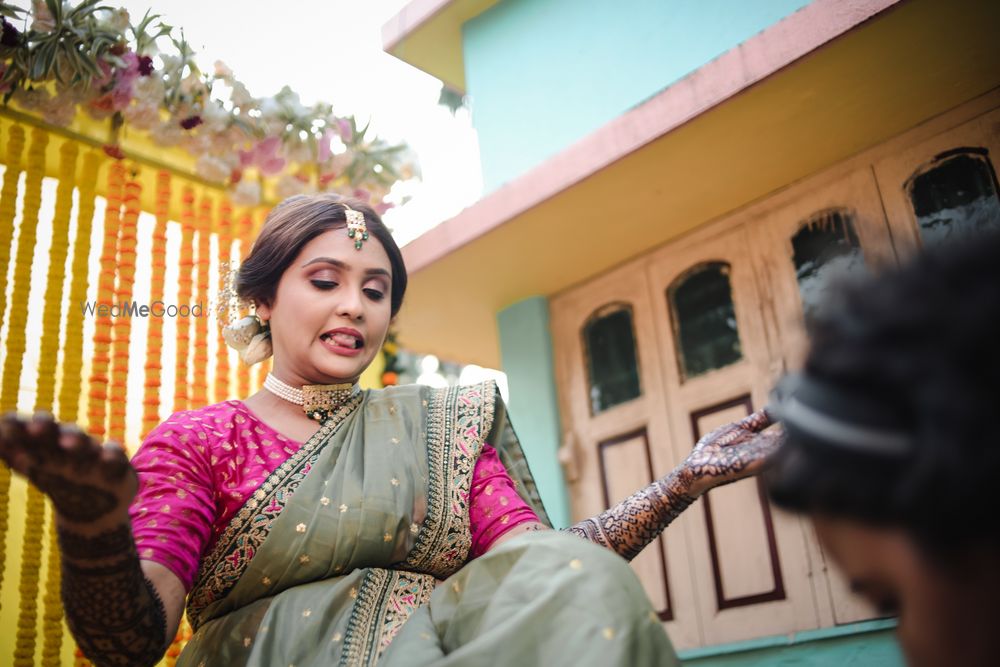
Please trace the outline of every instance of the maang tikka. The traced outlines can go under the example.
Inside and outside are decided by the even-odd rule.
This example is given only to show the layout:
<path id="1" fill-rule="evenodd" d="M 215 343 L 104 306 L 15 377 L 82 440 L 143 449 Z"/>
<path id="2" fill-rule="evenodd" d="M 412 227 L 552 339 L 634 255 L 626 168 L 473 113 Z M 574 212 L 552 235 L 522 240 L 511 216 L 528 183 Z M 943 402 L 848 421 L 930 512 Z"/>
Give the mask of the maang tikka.
<path id="1" fill-rule="evenodd" d="M 347 225 L 347 234 L 349 238 L 354 239 L 354 247 L 360 251 L 364 242 L 369 239 L 369 235 L 364 214 L 358 211 L 353 210 L 345 204 L 342 204 L 344 208 Z"/>

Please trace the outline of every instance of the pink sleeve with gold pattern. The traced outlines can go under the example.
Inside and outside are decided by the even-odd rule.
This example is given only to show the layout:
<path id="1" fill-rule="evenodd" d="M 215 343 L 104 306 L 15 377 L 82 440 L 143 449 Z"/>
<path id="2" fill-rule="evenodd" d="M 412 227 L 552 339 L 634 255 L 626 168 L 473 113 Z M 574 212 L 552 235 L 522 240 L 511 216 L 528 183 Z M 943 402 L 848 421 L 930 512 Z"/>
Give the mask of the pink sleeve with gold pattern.
<path id="1" fill-rule="evenodd" d="M 176 413 L 149 433 L 131 461 L 139 476 L 139 490 L 130 508 L 133 534 L 140 559 L 157 562 L 171 570 L 189 591 L 196 574 L 200 557 L 210 537 L 216 510 L 213 500 L 213 478 L 207 455 L 209 445 L 204 432 L 198 424 L 185 419 L 184 413 Z"/>
<path id="2" fill-rule="evenodd" d="M 471 558 L 475 558 L 485 553 L 494 542 L 504 534 L 518 525 L 528 522 L 539 522 L 538 517 L 528 504 L 519 496 L 495 449 L 486 443 L 473 471 L 470 504 L 470 525 L 472 536 Z"/>

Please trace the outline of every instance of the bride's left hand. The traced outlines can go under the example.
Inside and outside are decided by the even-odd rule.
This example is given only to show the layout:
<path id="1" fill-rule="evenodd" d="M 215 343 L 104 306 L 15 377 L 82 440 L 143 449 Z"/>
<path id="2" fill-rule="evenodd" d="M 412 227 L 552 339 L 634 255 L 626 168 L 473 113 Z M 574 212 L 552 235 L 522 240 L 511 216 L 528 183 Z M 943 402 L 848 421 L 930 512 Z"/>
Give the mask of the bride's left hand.
<path id="1" fill-rule="evenodd" d="M 743 419 L 716 429 L 700 439 L 682 465 L 680 470 L 691 479 L 689 495 L 697 496 L 712 488 L 757 474 L 761 469 L 765 460 L 778 446 L 784 433 L 779 429 L 765 430 L 773 423 L 770 415 L 764 410 L 759 410 Z"/>

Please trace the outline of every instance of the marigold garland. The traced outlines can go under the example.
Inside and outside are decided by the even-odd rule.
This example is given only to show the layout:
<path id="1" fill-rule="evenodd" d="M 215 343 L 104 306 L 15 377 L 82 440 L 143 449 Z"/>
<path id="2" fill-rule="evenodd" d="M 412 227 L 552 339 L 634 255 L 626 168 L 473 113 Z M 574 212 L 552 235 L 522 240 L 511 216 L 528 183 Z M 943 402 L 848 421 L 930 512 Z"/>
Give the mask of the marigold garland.
<path id="1" fill-rule="evenodd" d="M 119 161 L 114 161 L 109 168 L 107 202 L 104 219 L 104 236 L 100 264 L 100 272 L 98 282 L 97 301 L 99 305 L 112 305 L 115 294 L 115 284 L 119 229 L 121 224 L 121 209 L 126 167 Z M 112 318 L 97 316 L 95 320 L 94 349 L 88 397 L 88 431 L 95 437 L 103 439 L 107 432 L 106 427 L 108 395 L 108 375 L 110 364 L 110 348 L 112 341 Z"/>
<path id="2" fill-rule="evenodd" d="M 77 230 L 74 245 L 69 297 L 69 312 L 73 313 L 85 303 L 89 287 L 89 273 L 92 229 L 95 210 L 95 196 L 98 173 L 103 161 L 102 154 L 91 150 L 84 155 L 79 188 L 79 206 L 77 216 Z M 71 316 L 66 320 L 61 383 L 59 397 L 59 413 L 62 420 L 75 423 L 78 419 L 81 389 L 83 381 L 84 318 Z"/>
<path id="3" fill-rule="evenodd" d="M 174 639 L 165 654 L 164 661 L 167 667 L 174 667 L 178 658 L 187 642 L 189 641 L 193 633 L 185 614 L 181 619 L 178 629 Z"/>
<path id="4" fill-rule="evenodd" d="M 25 139 L 24 129 L 19 125 L 12 125 L 8 131 L 9 135 L 5 163 L 6 167 L 2 189 L 0 193 L 0 276 L 5 282 L 9 266 L 11 250 L 15 231 L 14 222 L 16 211 L 18 185 L 21 172 L 21 160 Z M 6 300 L 6 289 L 1 289 L 0 294 L 0 327 L 3 323 Z"/>
<path id="5" fill-rule="evenodd" d="M 232 226 L 232 208 L 230 202 L 224 199 L 220 206 L 217 230 L 220 281 L 228 280 L 228 272 L 231 259 L 233 241 Z M 230 367 L 229 348 L 222 339 L 220 334 L 216 338 L 218 346 L 217 359 L 215 374 L 215 392 L 214 399 L 217 403 L 230 398 Z M 220 288 L 225 286 L 220 283 Z"/>
<path id="6" fill-rule="evenodd" d="M 194 266 L 193 253 L 193 238 L 195 221 L 194 208 L 195 195 L 192 187 L 188 184 L 182 191 L 181 229 L 182 237 L 180 250 L 179 273 L 178 305 L 190 304 L 192 297 L 192 274 Z M 176 350 L 174 412 L 189 409 L 190 401 L 188 390 L 188 364 L 191 342 L 191 319 L 177 317 L 177 341 Z"/>
<path id="7" fill-rule="evenodd" d="M 197 246 L 197 278 L 198 304 L 205 308 L 210 308 L 210 258 L 211 250 L 210 241 L 212 222 L 213 200 L 203 193 L 200 203 L 197 224 L 198 239 Z M 208 343 L 208 318 L 206 312 L 202 312 L 200 317 L 194 317 L 195 338 L 193 362 L 194 366 L 194 376 L 192 400 L 194 406 L 200 407 L 208 404 L 208 368 L 209 364 Z"/>
<path id="8" fill-rule="evenodd" d="M 65 265 L 70 243 L 69 232 L 77 160 L 79 149 L 76 141 L 64 141 L 60 149 L 60 167 L 52 227 L 53 231 L 46 288 L 43 305 L 43 321 L 37 384 L 36 410 L 53 410 L 62 311 Z M 36 502 L 49 507 L 49 543 L 43 617 L 43 665 L 58 665 L 62 636 L 62 607 L 60 595 L 60 561 L 54 527 L 55 518 L 50 505 L 38 491 L 33 490 L 31 502 Z M 37 531 L 41 542 L 41 525 L 26 526 L 26 530 Z"/>
<path id="9" fill-rule="evenodd" d="M 24 129 L 18 125 L 13 125 L 8 132 L 9 137 L 7 146 L 6 165 L 2 189 L 0 189 L 0 231 L 3 235 L 3 241 L 0 245 L 0 268 L 5 281 L 7 273 L 14 230 L 13 222 L 16 210 L 17 190 L 21 169 L 21 157 L 24 145 Z M 9 492 L 11 477 L 10 469 L 4 464 L 0 463 L 0 589 L 2 589 L 6 559 L 6 536 L 9 519 Z M 6 412 L 16 409 L 17 393 L 8 393 L 0 387 L 0 412 Z M 6 301 L 6 284 L 0 291 L 0 326 L 2 326 Z"/>
<path id="10" fill-rule="evenodd" d="M 45 592 L 43 603 L 43 644 L 41 666 L 46 667 L 59 667 L 61 663 L 61 653 L 63 634 L 63 608 L 61 600 L 61 562 L 60 551 L 56 546 L 58 542 L 54 507 L 50 502 L 46 502 L 48 509 L 48 547 L 47 574 Z"/>
<path id="11" fill-rule="evenodd" d="M 11 314 L 23 313 L 26 306 L 29 292 L 30 265 L 34 248 L 36 230 L 30 225 L 26 225 L 22 221 L 12 281 L 12 293 Z M 22 360 L 24 348 L 24 333 L 22 327 L 11 327 L 8 337 L 8 348 L 0 391 L 0 407 L 4 411 L 16 410 Z M 24 130 L 16 125 L 11 128 L 8 146 L 8 157 L 14 159 L 15 164 L 10 166 L 5 174 L 2 196 L 0 203 L 0 218 L 5 226 L 8 218 L 13 223 L 18 195 L 18 187 L 20 156 L 24 143 Z M 10 345 L 19 343 L 21 347 L 16 352 L 11 350 Z M 17 290 L 17 282 L 21 282 L 21 290 Z M 37 150 L 37 145 L 33 143 L 32 150 Z M 29 163 L 33 156 L 29 150 Z M 4 252 L 10 252 L 10 245 Z M 33 140 L 38 136 L 33 132 Z M 34 159 L 39 158 L 36 152 Z M 6 280 L 6 269 L 3 276 Z"/>
<path id="12" fill-rule="evenodd" d="M 169 209 L 171 193 L 171 173 L 164 170 L 157 173 L 155 208 L 155 224 L 152 236 L 152 254 L 151 301 L 165 300 L 164 278 L 166 270 L 166 250 L 167 240 L 166 231 L 169 220 Z M 144 436 L 160 423 L 159 411 L 162 368 L 163 336 L 163 317 L 151 317 L 147 337 L 147 350 L 145 368 L 144 405 L 142 432 Z"/>
<path id="13" fill-rule="evenodd" d="M 44 497 L 33 485 L 28 484 L 25 511 L 25 525 L 19 586 L 20 595 L 14 658 L 14 667 L 28 667 L 33 665 L 37 631 L 37 602 L 45 510 Z M 14 271 L 13 292 L 11 301 L 12 313 L 26 313 L 30 279 L 30 270 L 36 243 L 36 231 L 38 227 L 42 180 L 45 172 L 45 154 L 49 136 L 41 128 L 34 128 L 28 154 L 22 222 Z M 7 347 L 7 362 L 4 369 L 3 385 L 5 394 L 12 388 L 16 392 L 26 345 L 25 331 L 26 317 L 23 325 L 9 328 Z"/>
<path id="14" fill-rule="evenodd" d="M 55 396 L 55 384 L 61 327 L 65 266 L 70 244 L 69 229 L 77 159 L 79 150 L 77 141 L 67 140 L 60 146 L 60 165 L 52 229 L 52 241 L 49 253 L 49 265 L 43 306 L 42 336 L 40 345 L 37 387 L 36 409 L 53 411 Z"/>
<path id="15" fill-rule="evenodd" d="M 241 261 L 249 255 L 253 230 L 253 220 L 251 212 L 247 210 L 240 219 L 237 234 L 239 241 L 239 254 Z M 241 362 L 237 362 L 237 394 L 242 399 L 248 397 L 251 391 L 251 369 Z"/>
<path id="16" fill-rule="evenodd" d="M 137 226 L 140 211 L 141 183 L 138 179 L 139 171 L 137 166 L 132 165 L 129 170 L 129 177 L 124 189 L 123 210 L 118 243 L 117 280 L 114 303 L 123 305 L 132 301 L 136 261 Z M 129 350 L 132 318 L 124 314 L 113 321 L 113 336 L 109 393 L 110 417 L 109 438 L 124 444 L 127 418 L 127 403 Z"/>

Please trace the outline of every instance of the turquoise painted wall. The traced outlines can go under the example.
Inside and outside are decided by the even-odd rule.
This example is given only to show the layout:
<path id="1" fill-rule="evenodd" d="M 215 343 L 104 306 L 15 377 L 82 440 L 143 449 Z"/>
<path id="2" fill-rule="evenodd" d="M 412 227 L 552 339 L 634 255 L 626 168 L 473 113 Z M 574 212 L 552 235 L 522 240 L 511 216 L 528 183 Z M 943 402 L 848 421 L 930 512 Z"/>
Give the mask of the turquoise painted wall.
<path id="1" fill-rule="evenodd" d="M 681 651 L 680 656 L 684 667 L 905 667 L 905 662 L 895 637 L 895 621 L 876 620 L 831 628 L 795 633 L 789 636 L 763 638 L 734 644 Z"/>
<path id="2" fill-rule="evenodd" d="M 531 297 L 500 311 L 497 316 L 503 370 L 507 374 L 509 389 L 509 411 L 512 423 L 521 442 L 547 512 L 556 528 L 568 527 L 570 517 L 565 482 L 557 457 L 561 431 L 553 366 L 552 344 L 549 326 L 548 300 L 543 297 Z"/>
<path id="3" fill-rule="evenodd" d="M 463 26 L 463 44 L 467 90 L 471 101 L 473 123 L 478 132 L 485 188 L 487 192 L 512 179 L 806 4 L 809 0 L 590 0 L 504 0 Z"/>

